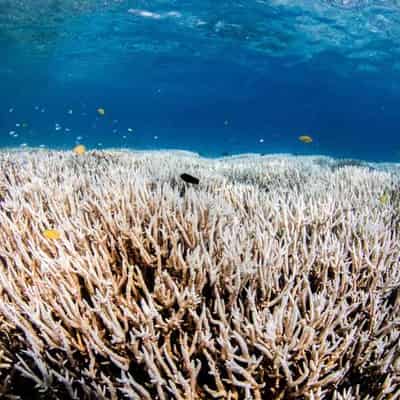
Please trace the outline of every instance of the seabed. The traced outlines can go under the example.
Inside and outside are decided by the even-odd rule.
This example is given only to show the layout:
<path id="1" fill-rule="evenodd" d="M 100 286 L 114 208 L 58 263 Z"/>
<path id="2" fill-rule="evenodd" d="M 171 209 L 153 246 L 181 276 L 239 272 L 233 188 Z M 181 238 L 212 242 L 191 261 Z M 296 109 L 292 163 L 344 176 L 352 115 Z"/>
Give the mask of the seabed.
<path id="1" fill-rule="evenodd" d="M 368 163 L 357 160 L 340 160 L 322 156 L 260 155 L 249 154 L 215 159 L 203 158 L 194 153 L 179 151 L 89 151 L 81 155 L 65 151 L 6 149 L 0 155 L 0 398 L 86 399 L 394 399 L 400 397 L 400 190 L 400 165 Z M 184 173 L 200 179 L 198 184 L 187 183 L 180 177 Z"/>

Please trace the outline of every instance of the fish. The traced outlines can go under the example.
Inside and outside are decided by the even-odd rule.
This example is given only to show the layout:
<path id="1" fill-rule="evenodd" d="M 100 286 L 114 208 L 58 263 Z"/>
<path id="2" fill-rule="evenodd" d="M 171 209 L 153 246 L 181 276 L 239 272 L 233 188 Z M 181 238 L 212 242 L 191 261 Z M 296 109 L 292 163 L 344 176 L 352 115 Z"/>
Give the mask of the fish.
<path id="1" fill-rule="evenodd" d="M 97 111 L 98 114 L 102 116 L 106 115 L 105 114 L 105 109 L 103 108 L 98 108 Z"/>
<path id="2" fill-rule="evenodd" d="M 54 229 L 47 229 L 43 231 L 43 236 L 47 238 L 48 239 L 60 239 L 61 235 L 59 231 Z"/>
<path id="3" fill-rule="evenodd" d="M 188 174 L 184 173 L 180 175 L 181 179 L 188 183 L 195 184 L 199 184 L 199 179 Z"/>
<path id="4" fill-rule="evenodd" d="M 73 150 L 74 153 L 80 155 L 84 154 L 86 151 L 86 147 L 83 145 L 77 145 Z"/>
<path id="5" fill-rule="evenodd" d="M 388 193 L 386 192 L 384 192 L 379 198 L 379 202 L 383 205 L 385 205 L 389 203 L 390 198 Z"/>
<path id="6" fill-rule="evenodd" d="M 311 143 L 313 140 L 310 136 L 306 135 L 302 135 L 301 137 L 300 135 L 298 139 L 302 142 L 305 143 Z"/>

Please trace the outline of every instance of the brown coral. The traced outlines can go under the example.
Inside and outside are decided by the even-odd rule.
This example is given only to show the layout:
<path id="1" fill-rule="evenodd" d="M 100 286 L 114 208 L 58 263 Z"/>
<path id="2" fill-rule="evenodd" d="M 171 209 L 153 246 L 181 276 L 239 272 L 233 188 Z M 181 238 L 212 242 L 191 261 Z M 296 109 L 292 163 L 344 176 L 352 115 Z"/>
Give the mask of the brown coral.
<path id="1" fill-rule="evenodd" d="M 89 152 L 79 158 L 66 152 L 1 152 L 0 156 L 0 395 L 7 396 L 83 399 L 337 399 L 395 399 L 400 397 L 400 267 L 399 225 L 394 223 L 399 213 L 398 197 L 392 196 L 389 204 L 381 205 L 378 199 L 383 190 L 394 190 L 399 178 L 387 172 L 351 166 L 333 170 L 317 159 L 276 157 L 242 158 L 214 161 L 173 153 Z M 175 178 L 187 170 L 200 178 L 200 185 L 182 190 L 185 183 Z M 52 226 L 62 232 L 60 240 L 47 240 L 40 232 Z"/>

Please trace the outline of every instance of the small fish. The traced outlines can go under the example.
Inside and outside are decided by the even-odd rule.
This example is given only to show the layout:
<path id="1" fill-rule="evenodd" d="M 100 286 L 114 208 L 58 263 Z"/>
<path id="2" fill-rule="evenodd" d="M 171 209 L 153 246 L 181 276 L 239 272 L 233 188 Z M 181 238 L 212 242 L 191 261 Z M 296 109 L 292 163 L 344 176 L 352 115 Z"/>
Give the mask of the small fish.
<path id="1" fill-rule="evenodd" d="M 199 184 L 199 179 L 188 174 L 184 173 L 180 175 L 181 179 L 188 183 L 197 184 L 195 185 Z"/>
<path id="2" fill-rule="evenodd" d="M 379 202 L 383 205 L 389 204 L 388 203 L 390 199 L 389 193 L 385 192 L 379 197 Z"/>
<path id="3" fill-rule="evenodd" d="M 71 114 L 69 115 L 73 114 L 73 110 L 71 109 L 69 109 L 68 112 L 68 114 Z"/>
<path id="4" fill-rule="evenodd" d="M 24 128 L 27 128 L 28 127 L 28 123 L 24 122 L 23 122 L 21 126 Z"/>
<path id="5" fill-rule="evenodd" d="M 78 155 L 81 155 L 85 153 L 86 151 L 86 147 L 83 145 L 77 145 L 73 150 L 74 153 Z"/>
<path id="6" fill-rule="evenodd" d="M 43 231 L 43 236 L 47 238 L 48 239 L 60 239 L 61 235 L 59 231 L 54 229 L 47 229 Z"/>
<path id="7" fill-rule="evenodd" d="M 97 112 L 100 116 L 104 116 L 105 114 L 105 109 L 103 108 L 99 108 L 98 107 Z"/>
<path id="8" fill-rule="evenodd" d="M 310 136 L 304 135 L 301 136 L 300 135 L 298 139 L 302 142 L 305 143 L 311 143 L 313 140 Z"/>

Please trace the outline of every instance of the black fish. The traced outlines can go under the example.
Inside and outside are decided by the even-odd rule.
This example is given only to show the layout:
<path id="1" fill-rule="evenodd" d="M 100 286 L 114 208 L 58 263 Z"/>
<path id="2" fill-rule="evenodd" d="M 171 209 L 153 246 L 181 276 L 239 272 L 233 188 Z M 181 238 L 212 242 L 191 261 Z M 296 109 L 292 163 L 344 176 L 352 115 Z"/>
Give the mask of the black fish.
<path id="1" fill-rule="evenodd" d="M 192 176 L 188 174 L 185 173 L 180 175 L 181 179 L 183 179 L 185 182 L 195 184 L 199 184 L 199 179 Z"/>

